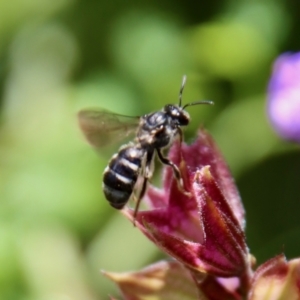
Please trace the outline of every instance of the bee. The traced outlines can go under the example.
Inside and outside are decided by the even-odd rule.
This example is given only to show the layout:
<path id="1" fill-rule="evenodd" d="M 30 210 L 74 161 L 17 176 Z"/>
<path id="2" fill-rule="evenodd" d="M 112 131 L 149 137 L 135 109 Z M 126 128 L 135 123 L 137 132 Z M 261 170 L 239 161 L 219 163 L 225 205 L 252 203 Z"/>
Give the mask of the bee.
<path id="1" fill-rule="evenodd" d="M 135 221 L 141 200 L 145 194 L 148 182 L 152 177 L 154 169 L 154 157 L 157 156 L 161 163 L 172 168 L 174 176 L 177 181 L 179 188 L 184 191 L 182 176 L 179 169 L 171 160 L 164 156 L 163 149 L 168 148 L 178 137 L 181 144 L 183 137 L 183 133 L 181 127 L 189 125 L 190 117 L 188 113 L 185 109 L 190 106 L 202 104 L 213 104 L 213 102 L 204 100 L 192 102 L 182 106 L 182 96 L 186 81 L 186 77 L 184 74 L 179 93 L 179 104 L 166 104 L 162 110 L 154 112 L 137 117 L 132 117 L 120 115 L 103 110 L 83 110 L 78 113 L 79 125 L 89 143 L 96 148 L 100 148 L 111 141 L 114 135 L 114 139 L 123 137 L 134 131 L 136 136 L 133 141 L 122 146 L 117 153 L 113 155 L 103 173 L 103 184 L 102 186 L 104 194 L 111 206 L 117 209 L 122 209 L 131 197 L 135 198 L 136 204 L 133 217 Z M 137 184 L 140 177 L 142 181 L 141 184 Z"/>

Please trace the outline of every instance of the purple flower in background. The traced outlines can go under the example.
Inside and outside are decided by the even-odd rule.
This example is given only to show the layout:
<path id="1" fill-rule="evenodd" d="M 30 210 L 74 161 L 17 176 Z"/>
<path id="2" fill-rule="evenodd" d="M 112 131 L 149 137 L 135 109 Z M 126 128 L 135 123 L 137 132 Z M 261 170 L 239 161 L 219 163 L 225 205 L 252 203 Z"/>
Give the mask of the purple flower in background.
<path id="1" fill-rule="evenodd" d="M 272 75 L 269 83 L 268 92 L 268 113 L 272 124 L 279 135 L 286 139 L 298 142 L 300 142 L 300 52 L 296 53 L 286 53 L 280 56 L 275 62 Z"/>

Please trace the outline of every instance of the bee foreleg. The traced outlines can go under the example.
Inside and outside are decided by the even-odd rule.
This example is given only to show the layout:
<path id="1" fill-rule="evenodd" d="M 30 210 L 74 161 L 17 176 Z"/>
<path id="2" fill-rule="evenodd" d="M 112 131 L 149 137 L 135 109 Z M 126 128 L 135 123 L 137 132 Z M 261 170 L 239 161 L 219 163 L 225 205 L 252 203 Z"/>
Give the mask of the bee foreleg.
<path id="1" fill-rule="evenodd" d="M 185 190 L 182 177 L 179 169 L 172 161 L 167 158 L 163 156 L 160 149 L 156 149 L 157 153 L 159 158 L 162 163 L 171 167 L 173 171 L 173 173 L 177 182 L 178 186 L 179 189 L 185 194 L 190 195 L 190 193 Z"/>

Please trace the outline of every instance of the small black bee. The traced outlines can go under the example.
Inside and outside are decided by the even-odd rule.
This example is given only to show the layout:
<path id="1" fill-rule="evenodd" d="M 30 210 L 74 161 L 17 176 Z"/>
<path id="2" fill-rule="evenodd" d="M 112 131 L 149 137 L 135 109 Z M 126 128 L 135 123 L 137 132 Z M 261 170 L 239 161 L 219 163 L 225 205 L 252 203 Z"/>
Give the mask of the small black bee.
<path id="1" fill-rule="evenodd" d="M 130 131 L 136 130 L 136 135 L 134 141 L 122 146 L 117 153 L 113 155 L 103 174 L 103 191 L 111 206 L 117 209 L 122 209 L 129 200 L 132 195 L 137 201 L 134 213 L 134 220 L 138 211 L 140 202 L 146 191 L 148 180 L 152 177 L 154 168 L 153 163 L 155 152 L 162 163 L 171 167 L 180 189 L 184 191 L 183 183 L 180 171 L 174 163 L 163 155 L 162 150 L 170 146 L 177 137 L 182 141 L 183 134 L 180 126 L 187 126 L 190 121 L 190 115 L 184 110 L 189 106 L 201 104 L 213 104 L 213 101 L 196 101 L 182 106 L 182 93 L 187 79 L 184 75 L 179 93 L 179 105 L 168 104 L 160 111 L 155 112 L 138 117 L 129 117 L 116 114 L 101 110 L 81 110 L 78 115 L 80 126 L 85 136 L 92 146 L 98 148 L 109 142 L 112 136 L 123 137 L 127 135 Z M 137 180 L 142 177 L 142 182 L 141 186 L 137 187 Z M 140 190 L 139 196 L 135 196 L 136 190 Z"/>

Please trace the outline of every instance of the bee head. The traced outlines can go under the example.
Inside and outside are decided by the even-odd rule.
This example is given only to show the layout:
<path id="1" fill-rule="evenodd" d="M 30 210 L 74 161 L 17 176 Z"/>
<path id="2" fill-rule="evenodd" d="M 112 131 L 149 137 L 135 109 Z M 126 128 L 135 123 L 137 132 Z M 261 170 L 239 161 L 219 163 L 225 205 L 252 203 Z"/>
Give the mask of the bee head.
<path id="1" fill-rule="evenodd" d="M 173 105 L 169 104 L 164 107 L 164 111 L 167 115 L 171 117 L 174 123 L 179 126 L 185 126 L 189 124 L 190 118 L 189 114 L 183 108 L 176 105 Z"/>

